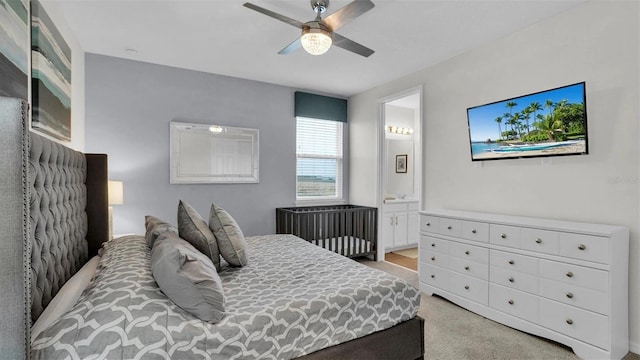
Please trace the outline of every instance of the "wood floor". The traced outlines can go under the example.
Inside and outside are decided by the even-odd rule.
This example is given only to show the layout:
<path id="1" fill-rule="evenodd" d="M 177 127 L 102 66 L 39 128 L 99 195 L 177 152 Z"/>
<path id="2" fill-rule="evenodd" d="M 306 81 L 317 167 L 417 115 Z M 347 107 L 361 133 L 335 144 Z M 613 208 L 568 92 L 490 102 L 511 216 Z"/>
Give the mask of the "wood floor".
<path id="1" fill-rule="evenodd" d="M 416 271 L 417 271 L 417 258 L 412 258 L 401 255 L 391 252 L 385 254 L 385 261 Z"/>

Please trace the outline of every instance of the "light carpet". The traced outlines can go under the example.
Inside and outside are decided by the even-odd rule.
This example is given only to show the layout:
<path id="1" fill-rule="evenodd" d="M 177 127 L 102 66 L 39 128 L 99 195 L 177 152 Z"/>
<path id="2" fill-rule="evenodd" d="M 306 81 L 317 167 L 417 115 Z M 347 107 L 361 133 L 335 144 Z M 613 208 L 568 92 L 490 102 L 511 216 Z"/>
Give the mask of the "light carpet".
<path id="1" fill-rule="evenodd" d="M 476 359 L 481 360 L 489 359 L 552 360 L 579 359 L 576 355 L 568 348 L 554 342 L 521 332 L 475 314 L 436 296 L 429 296 L 423 293 L 418 315 L 425 319 L 425 359 L 452 360 Z M 418 288 L 418 277 L 417 273 L 387 262 L 379 262 L 368 260 L 359 260 L 362 264 L 396 275 Z M 629 353 L 623 360 L 640 360 L 640 355 Z"/>

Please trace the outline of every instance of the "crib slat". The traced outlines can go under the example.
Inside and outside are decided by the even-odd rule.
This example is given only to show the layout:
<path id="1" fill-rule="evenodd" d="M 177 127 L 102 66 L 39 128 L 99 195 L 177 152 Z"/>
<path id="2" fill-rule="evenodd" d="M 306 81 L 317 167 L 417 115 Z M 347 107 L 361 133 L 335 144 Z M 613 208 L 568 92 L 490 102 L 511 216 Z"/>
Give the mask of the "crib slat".
<path id="1" fill-rule="evenodd" d="M 335 231 L 333 243 L 333 247 L 332 251 L 336 253 L 339 253 L 340 244 L 341 232 L 342 216 L 342 212 L 337 211 L 333 213 L 334 219 L 334 227 Z"/>

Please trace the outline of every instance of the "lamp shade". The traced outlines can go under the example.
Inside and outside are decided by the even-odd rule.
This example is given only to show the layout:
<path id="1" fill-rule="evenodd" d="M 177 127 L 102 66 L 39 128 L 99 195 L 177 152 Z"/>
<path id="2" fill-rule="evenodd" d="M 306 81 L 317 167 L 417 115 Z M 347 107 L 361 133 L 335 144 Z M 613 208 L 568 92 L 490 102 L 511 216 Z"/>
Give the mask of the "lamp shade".
<path id="1" fill-rule="evenodd" d="M 108 201 L 109 205 L 119 205 L 123 204 L 123 181 L 113 181 L 109 180 L 108 183 Z"/>

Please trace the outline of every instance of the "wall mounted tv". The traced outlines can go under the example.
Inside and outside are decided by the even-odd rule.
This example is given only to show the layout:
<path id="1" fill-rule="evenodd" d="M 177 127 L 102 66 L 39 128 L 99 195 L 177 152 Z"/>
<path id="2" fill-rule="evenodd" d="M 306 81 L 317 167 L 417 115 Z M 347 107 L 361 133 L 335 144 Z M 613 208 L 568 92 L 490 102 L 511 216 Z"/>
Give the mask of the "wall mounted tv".
<path id="1" fill-rule="evenodd" d="M 585 81 L 544 91 L 478 106 L 467 109 L 471 156 L 473 161 L 552 156 L 588 154 L 587 119 Z"/>

